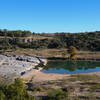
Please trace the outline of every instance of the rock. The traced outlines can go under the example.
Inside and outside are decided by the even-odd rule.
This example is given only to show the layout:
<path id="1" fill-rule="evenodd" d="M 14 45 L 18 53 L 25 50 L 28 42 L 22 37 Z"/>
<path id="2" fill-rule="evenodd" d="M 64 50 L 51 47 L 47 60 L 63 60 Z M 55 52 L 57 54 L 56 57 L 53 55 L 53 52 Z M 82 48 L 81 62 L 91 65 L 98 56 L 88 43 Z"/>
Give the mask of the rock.
<path id="1" fill-rule="evenodd" d="M 32 71 L 30 70 L 34 71 L 32 70 L 36 71 L 36 69 L 34 69 L 36 65 L 37 66 L 40 62 L 38 58 L 37 60 L 37 57 L 25 56 L 27 55 L 21 56 L 15 56 L 17 55 L 12 56 L 4 55 L 0 55 L 0 75 L 4 75 L 2 76 L 7 75 L 14 75 L 15 74 L 19 76 L 19 75 L 23 75 L 24 74 L 28 71 Z M 46 64 L 47 63 L 47 59 L 44 59 L 40 58 L 40 60 L 44 62 Z M 40 70 L 41 70 L 41 68 L 37 69 Z"/>

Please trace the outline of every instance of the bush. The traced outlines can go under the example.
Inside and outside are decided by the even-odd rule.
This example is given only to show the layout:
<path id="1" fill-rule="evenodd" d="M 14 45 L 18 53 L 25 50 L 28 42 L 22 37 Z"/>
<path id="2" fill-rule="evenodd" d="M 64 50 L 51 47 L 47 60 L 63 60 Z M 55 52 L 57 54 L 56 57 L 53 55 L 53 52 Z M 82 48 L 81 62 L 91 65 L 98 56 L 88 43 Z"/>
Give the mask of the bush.
<path id="1" fill-rule="evenodd" d="M 76 47 L 72 46 L 71 45 L 68 49 L 68 53 L 70 54 L 70 58 L 75 58 L 75 57 L 77 53 L 77 51 Z"/>
<path id="2" fill-rule="evenodd" d="M 54 40 L 50 40 L 48 44 L 48 48 L 58 48 L 63 47 L 63 43 L 62 45 L 61 41 L 53 39 Z"/>
<path id="3" fill-rule="evenodd" d="M 32 88 L 32 90 L 37 92 L 38 90 L 38 92 L 43 91 L 43 88 L 40 86 L 36 86 Z"/>
<path id="4" fill-rule="evenodd" d="M 23 82 L 21 79 L 17 78 L 18 79 L 15 79 L 14 83 L 9 85 L 4 85 L 0 86 L 0 100 L 34 100 L 34 97 L 33 97 L 29 95 Z"/>
<path id="5" fill-rule="evenodd" d="M 48 99 L 51 100 L 67 100 L 68 98 L 68 93 L 63 91 L 60 89 L 55 89 L 57 90 L 53 90 L 48 93 Z"/>

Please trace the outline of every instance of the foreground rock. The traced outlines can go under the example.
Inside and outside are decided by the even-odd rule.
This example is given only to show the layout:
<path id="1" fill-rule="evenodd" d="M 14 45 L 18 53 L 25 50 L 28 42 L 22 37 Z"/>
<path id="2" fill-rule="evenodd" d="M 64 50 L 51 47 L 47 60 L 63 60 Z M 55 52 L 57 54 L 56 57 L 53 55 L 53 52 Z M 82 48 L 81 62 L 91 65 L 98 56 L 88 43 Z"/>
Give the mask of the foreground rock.
<path id="1" fill-rule="evenodd" d="M 40 69 L 35 69 L 35 65 L 36 67 L 39 63 L 43 63 L 44 65 L 48 62 L 47 61 L 45 58 L 41 57 L 33 57 L 25 55 L 21 56 L 16 55 L 12 56 L 4 55 L 0 55 L 0 76 L 11 76 L 15 77 L 16 76 L 20 76 L 27 73 L 28 72 L 32 70 L 33 71 L 37 71 Z"/>

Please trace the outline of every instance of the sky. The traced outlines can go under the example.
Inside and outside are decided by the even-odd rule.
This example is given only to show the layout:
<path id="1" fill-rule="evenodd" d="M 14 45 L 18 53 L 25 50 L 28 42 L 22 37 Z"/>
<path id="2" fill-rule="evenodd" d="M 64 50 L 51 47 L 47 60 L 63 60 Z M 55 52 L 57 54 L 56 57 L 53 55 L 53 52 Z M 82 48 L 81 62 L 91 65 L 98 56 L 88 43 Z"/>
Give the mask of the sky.
<path id="1" fill-rule="evenodd" d="M 17 30 L 29 30 L 33 32 L 46 32 L 50 33 L 57 32 L 81 32 L 96 31 L 100 31 L 100 0 L 0 0 L 0 29 Z"/>

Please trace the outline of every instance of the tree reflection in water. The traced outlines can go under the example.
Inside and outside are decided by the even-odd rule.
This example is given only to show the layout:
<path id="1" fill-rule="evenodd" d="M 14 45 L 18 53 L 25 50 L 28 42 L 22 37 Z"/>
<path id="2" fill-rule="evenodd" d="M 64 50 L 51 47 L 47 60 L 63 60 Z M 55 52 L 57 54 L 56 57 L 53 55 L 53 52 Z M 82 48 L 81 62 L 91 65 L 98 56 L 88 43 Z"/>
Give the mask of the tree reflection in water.
<path id="1" fill-rule="evenodd" d="M 95 69 L 96 67 L 100 67 L 100 62 L 98 61 L 77 61 L 71 60 L 73 61 L 59 60 L 55 60 L 53 61 L 49 61 L 47 65 L 44 69 L 48 71 L 50 70 L 48 69 L 54 69 L 58 70 L 62 69 L 66 70 L 70 72 L 73 72 L 78 69 L 79 70 L 84 70 L 85 71 L 89 69 Z"/>

